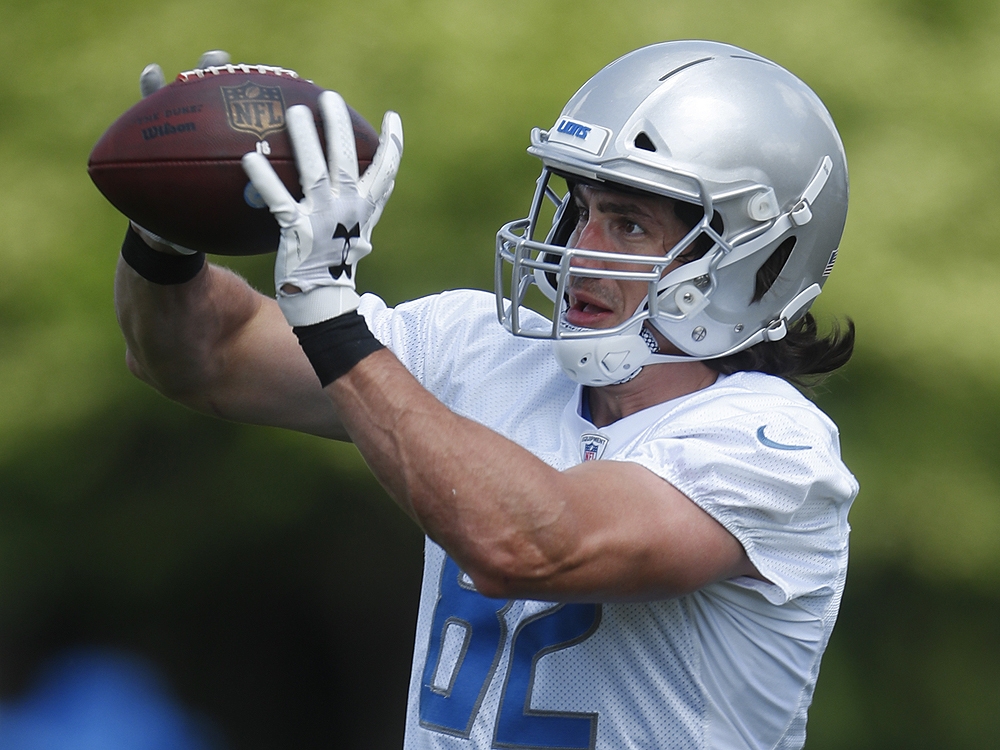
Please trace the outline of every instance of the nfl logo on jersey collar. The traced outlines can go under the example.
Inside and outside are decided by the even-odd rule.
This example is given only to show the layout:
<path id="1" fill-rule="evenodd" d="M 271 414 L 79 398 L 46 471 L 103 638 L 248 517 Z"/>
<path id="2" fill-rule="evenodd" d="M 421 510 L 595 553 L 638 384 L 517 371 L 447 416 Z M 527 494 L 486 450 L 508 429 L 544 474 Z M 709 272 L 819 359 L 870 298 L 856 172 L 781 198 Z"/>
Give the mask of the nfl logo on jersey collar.
<path id="1" fill-rule="evenodd" d="M 638 438 L 676 406 L 677 399 L 655 405 L 605 426 L 599 427 L 592 422 L 588 399 L 584 397 L 586 389 L 578 384 L 574 396 L 565 406 L 562 421 L 563 438 L 561 459 L 571 462 L 565 466 L 571 465 L 578 455 L 581 462 L 601 460 L 608 456 L 613 458 L 630 449 Z"/>
<path id="2" fill-rule="evenodd" d="M 588 433 L 581 436 L 580 442 L 581 448 L 581 457 L 583 461 L 591 461 L 601 459 L 609 442 L 607 437 L 598 433 Z"/>

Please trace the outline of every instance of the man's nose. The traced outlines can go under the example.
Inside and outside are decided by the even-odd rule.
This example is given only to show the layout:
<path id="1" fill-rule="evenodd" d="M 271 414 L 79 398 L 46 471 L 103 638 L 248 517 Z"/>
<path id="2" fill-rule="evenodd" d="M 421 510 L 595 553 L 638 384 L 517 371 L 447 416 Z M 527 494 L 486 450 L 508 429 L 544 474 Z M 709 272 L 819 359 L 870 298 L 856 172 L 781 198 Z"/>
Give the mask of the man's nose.
<path id="1" fill-rule="evenodd" d="M 572 244 L 573 248 L 600 251 L 611 251 L 606 233 L 599 223 L 592 220 L 587 221 L 579 232 Z M 574 256 L 571 262 L 572 266 L 594 268 L 603 266 L 603 262 L 595 259 Z"/>

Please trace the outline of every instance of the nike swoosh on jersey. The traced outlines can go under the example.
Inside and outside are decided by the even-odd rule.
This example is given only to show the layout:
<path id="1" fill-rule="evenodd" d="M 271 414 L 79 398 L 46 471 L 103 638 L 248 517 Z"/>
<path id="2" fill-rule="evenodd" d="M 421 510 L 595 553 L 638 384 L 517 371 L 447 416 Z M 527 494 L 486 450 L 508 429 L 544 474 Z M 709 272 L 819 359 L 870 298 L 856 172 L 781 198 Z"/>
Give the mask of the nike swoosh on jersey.
<path id="1" fill-rule="evenodd" d="M 813 446 L 805 445 L 791 445 L 776 442 L 766 437 L 765 432 L 767 425 L 763 425 L 758 429 L 756 435 L 761 444 L 767 447 L 779 450 L 791 451 L 808 450 Z"/>

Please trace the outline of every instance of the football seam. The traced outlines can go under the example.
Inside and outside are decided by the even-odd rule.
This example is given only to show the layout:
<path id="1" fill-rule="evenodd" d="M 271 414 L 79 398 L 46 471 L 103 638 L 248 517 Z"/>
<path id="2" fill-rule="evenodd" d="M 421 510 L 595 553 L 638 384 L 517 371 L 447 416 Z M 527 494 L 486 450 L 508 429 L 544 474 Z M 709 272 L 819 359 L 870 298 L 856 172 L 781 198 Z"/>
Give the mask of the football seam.
<path id="1" fill-rule="evenodd" d="M 207 68 L 190 70 L 179 73 L 176 79 L 177 82 L 184 83 L 195 80 L 203 79 L 208 75 L 216 76 L 241 73 L 246 74 L 258 73 L 265 75 L 272 75 L 302 80 L 308 83 L 313 83 L 308 79 L 302 79 L 296 71 L 277 66 L 259 65 L 242 64 L 228 64 L 224 66 L 211 66 Z"/>

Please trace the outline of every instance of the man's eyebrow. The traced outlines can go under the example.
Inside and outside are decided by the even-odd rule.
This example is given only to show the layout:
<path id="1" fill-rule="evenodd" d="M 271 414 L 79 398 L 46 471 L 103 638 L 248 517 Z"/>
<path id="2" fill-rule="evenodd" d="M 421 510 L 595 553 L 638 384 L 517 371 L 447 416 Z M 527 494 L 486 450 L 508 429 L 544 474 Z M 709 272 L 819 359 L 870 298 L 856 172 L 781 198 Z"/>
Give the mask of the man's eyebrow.
<path id="1" fill-rule="evenodd" d="M 600 211 L 607 213 L 625 215 L 635 215 L 652 218 L 651 212 L 636 203 L 622 202 L 618 202 L 613 199 L 607 199 L 605 200 L 598 200 L 597 205 Z"/>
<path id="2" fill-rule="evenodd" d="M 597 195 L 596 205 L 600 212 L 631 216 L 641 216 L 647 218 L 654 218 L 653 214 L 647 209 L 636 203 L 623 199 L 611 196 L 615 194 L 591 188 L 591 191 Z M 578 185 L 573 188 L 573 197 L 578 201 L 583 201 L 582 187 Z"/>

